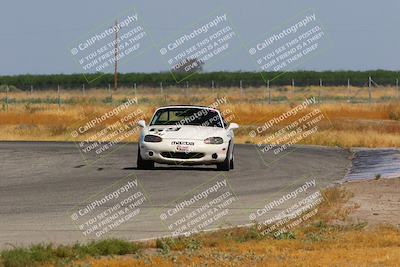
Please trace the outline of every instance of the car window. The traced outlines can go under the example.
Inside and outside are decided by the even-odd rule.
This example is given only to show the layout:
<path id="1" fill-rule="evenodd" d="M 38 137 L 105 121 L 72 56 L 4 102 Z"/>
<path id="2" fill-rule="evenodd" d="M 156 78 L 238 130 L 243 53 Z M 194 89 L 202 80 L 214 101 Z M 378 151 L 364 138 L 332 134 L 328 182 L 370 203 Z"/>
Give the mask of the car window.
<path id="1" fill-rule="evenodd" d="M 216 110 L 200 108 L 169 108 L 167 109 L 161 109 L 157 111 L 152 120 L 150 125 L 190 125 L 212 127 L 224 127 L 224 123 L 221 121 L 219 113 Z"/>

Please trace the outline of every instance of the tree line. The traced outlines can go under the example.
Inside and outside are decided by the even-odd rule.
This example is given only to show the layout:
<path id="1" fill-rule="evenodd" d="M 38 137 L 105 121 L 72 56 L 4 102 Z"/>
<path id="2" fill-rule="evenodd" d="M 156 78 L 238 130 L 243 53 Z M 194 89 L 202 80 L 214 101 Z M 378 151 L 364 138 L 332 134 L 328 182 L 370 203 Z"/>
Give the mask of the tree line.
<path id="1" fill-rule="evenodd" d="M 371 71 L 295 71 L 283 73 L 273 72 L 263 72 L 262 75 L 258 72 L 206 72 L 187 74 L 189 73 L 172 73 L 167 72 L 157 73 L 122 73 L 118 74 L 118 81 L 119 87 L 133 87 L 135 83 L 139 87 L 159 87 L 162 82 L 162 86 L 195 87 L 238 87 L 240 83 L 245 87 L 255 87 L 264 86 L 268 79 L 271 86 L 279 86 L 292 85 L 292 81 L 297 86 L 309 86 L 322 84 L 328 86 L 346 86 L 349 81 L 352 86 L 366 86 L 370 76 L 376 84 L 384 86 L 395 85 L 396 80 L 400 78 L 399 72 L 382 70 L 373 70 Z M 22 75 L 4 76 L 0 76 L 0 84 L 3 88 L 5 85 L 14 86 L 19 89 L 24 90 L 28 90 L 32 87 L 37 90 L 53 88 L 59 85 L 64 89 L 72 89 L 81 88 L 83 84 L 87 88 L 98 88 L 107 87 L 113 84 L 114 74 L 109 74 L 98 73 L 94 74 L 68 74 L 34 75 L 26 74 Z"/>

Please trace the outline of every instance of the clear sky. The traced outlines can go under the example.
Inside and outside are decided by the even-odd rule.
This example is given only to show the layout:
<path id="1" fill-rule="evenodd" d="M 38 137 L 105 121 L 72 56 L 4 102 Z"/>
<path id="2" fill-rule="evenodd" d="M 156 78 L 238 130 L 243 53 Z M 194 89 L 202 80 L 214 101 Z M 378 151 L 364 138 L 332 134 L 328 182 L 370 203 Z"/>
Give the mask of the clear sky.
<path id="1" fill-rule="evenodd" d="M 112 21 L 117 14 L 134 7 L 146 26 L 146 31 L 156 44 L 165 42 L 209 15 L 216 10 L 222 10 L 226 13 L 245 47 L 257 41 L 271 31 L 310 8 L 317 14 L 318 21 L 323 24 L 325 33 L 329 36 L 330 46 L 316 57 L 301 62 L 295 69 L 316 70 L 359 70 L 378 69 L 399 70 L 400 24 L 400 0 L 338 0 L 334 1 L 312 0 L 286 0 L 272 1 L 250 0 L 246 1 L 228 0 L 204 0 L 200 1 L 180 0 L 156 1 L 152 0 L 140 1 L 71 0 L 67 1 L 47 0 L 1 0 L 0 17 L 0 75 L 25 74 L 79 73 L 83 71 L 76 63 L 71 55 L 69 45 L 83 36 L 87 36 L 106 21 Z M 157 47 L 151 46 L 141 55 L 121 64 L 120 72 L 157 72 L 169 70 Z M 205 65 L 205 71 L 257 71 L 257 67 L 251 59 L 246 48 L 233 50 L 228 56 L 219 59 L 211 65 Z"/>

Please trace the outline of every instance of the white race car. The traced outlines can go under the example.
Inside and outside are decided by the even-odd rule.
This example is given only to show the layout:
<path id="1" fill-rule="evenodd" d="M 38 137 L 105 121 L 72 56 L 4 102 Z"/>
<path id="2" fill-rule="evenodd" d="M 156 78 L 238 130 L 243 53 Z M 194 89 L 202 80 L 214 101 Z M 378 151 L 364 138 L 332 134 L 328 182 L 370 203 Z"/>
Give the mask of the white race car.
<path id="1" fill-rule="evenodd" d="M 233 130 L 239 128 L 238 124 L 234 123 L 227 124 L 218 110 L 212 108 L 199 106 L 165 106 L 157 109 L 148 125 L 142 120 L 137 123 L 142 129 L 138 146 L 137 169 L 152 169 L 155 163 L 174 165 L 216 165 L 218 170 L 228 171 L 234 167 L 234 135 Z"/>

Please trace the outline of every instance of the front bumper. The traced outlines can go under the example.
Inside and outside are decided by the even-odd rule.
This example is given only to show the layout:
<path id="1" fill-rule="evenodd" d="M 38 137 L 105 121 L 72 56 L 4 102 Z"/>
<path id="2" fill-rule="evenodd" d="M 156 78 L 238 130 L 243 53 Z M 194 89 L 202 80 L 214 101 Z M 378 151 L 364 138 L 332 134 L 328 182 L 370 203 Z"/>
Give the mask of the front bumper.
<path id="1" fill-rule="evenodd" d="M 175 141 L 184 141 L 182 140 L 168 139 L 163 139 L 162 142 L 156 143 L 151 143 L 142 141 L 140 144 L 140 149 L 141 157 L 145 160 L 151 160 L 158 163 L 165 164 L 200 165 L 208 165 L 220 163 L 224 161 L 226 157 L 229 143 L 217 144 L 206 144 L 201 140 L 184 140 L 195 144 L 191 145 L 183 146 L 188 149 L 182 150 L 182 146 L 172 145 L 171 143 Z"/>

